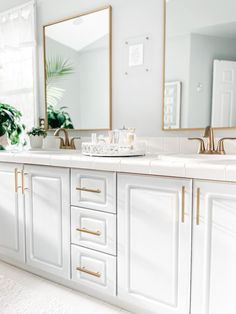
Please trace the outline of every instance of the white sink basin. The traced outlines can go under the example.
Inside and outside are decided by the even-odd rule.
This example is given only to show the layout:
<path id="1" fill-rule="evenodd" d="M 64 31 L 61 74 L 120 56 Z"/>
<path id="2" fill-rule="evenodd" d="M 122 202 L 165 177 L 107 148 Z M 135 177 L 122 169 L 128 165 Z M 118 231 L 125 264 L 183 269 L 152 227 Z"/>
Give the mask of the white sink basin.
<path id="1" fill-rule="evenodd" d="M 159 160 L 172 161 L 181 161 L 185 162 L 186 161 L 218 161 L 235 160 L 236 162 L 236 155 L 223 155 L 199 154 L 162 154 L 164 155 L 159 155 L 158 158 Z"/>

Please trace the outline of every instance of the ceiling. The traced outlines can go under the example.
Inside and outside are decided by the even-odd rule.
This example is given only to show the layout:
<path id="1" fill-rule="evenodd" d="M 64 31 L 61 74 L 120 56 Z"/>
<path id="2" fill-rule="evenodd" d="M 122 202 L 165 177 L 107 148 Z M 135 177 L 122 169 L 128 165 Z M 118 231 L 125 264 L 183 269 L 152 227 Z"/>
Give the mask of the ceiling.
<path id="1" fill-rule="evenodd" d="M 105 9 L 100 11 L 75 18 L 59 23 L 48 26 L 45 28 L 45 32 L 46 36 L 58 42 L 63 45 L 68 47 L 76 51 L 79 51 L 97 41 L 108 34 L 109 34 L 109 9 Z"/>
<path id="2" fill-rule="evenodd" d="M 233 23 L 223 24 L 214 25 L 202 28 L 197 29 L 192 31 L 192 33 L 196 33 L 198 34 L 210 36 L 227 38 L 236 39 L 236 22 Z"/>

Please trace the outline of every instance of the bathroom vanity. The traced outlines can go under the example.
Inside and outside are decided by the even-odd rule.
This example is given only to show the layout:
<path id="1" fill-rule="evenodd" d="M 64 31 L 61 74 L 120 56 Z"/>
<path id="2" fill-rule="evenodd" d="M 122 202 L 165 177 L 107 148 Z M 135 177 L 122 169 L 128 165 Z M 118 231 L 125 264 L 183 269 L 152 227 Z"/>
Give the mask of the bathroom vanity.
<path id="1" fill-rule="evenodd" d="M 236 158 L 229 156 L 218 156 L 213 159 L 182 156 L 150 156 L 135 158 L 98 158 L 86 157 L 74 152 L 54 151 L 56 152 L 38 151 L 40 152 L 10 153 L 4 152 L 0 154 L 0 255 L 2 260 L 39 275 L 120 306 L 136 313 L 174 314 L 220 314 L 224 313 L 233 314 L 236 304 L 234 293 L 234 287 L 236 280 L 236 214 Z"/>
<path id="2" fill-rule="evenodd" d="M 11 16 L 15 18 L 19 14 L 9 13 L 1 21 L 10 23 L 1 39 L 4 65 L 0 79 L 6 85 L 1 91 L 4 102 L 19 103 L 23 123 L 28 127 L 38 123 L 28 119 L 36 112 L 46 112 L 41 120 L 47 130 L 59 129 L 53 134 L 59 136 L 64 131 L 65 139 L 59 137 L 61 150 L 51 151 L 46 150 L 14 153 L 0 151 L 0 259 L 25 270 L 114 304 L 138 314 L 236 314 L 235 286 L 236 280 L 236 155 L 216 156 L 210 154 L 224 154 L 224 140 L 233 138 L 220 139 L 216 149 L 212 128 L 236 128 L 236 84 L 235 29 L 235 0 L 216 3 L 209 1 L 154 1 L 147 6 L 144 1 L 114 1 L 115 24 L 112 32 L 112 6 L 94 8 L 92 1 L 74 1 L 73 8 L 65 2 L 55 6 L 57 13 L 47 1 L 38 1 L 37 13 L 31 8 L 31 28 L 26 24 L 23 33 L 38 33 L 39 42 L 43 44 L 43 51 L 36 52 L 36 38 L 20 42 L 18 32 L 13 37 Z M 199 130 L 208 125 L 203 138 L 191 138 L 201 143 L 199 152 L 206 155 L 148 155 L 144 157 L 116 158 L 99 158 L 84 156 L 76 151 L 75 139 L 65 129 L 94 132 L 112 131 L 112 124 L 131 123 L 128 145 L 134 149 L 134 126 L 140 135 L 159 136 L 161 111 L 163 131 Z M 105 157 L 111 152 L 114 144 L 126 149 L 119 141 L 105 141 L 100 133 L 102 148 L 93 143 L 82 143 L 88 155 L 101 154 L 104 142 L 110 146 L 110 151 L 103 152 Z M 32 55 L 32 59 L 17 62 L 13 73 L 18 47 L 31 48 L 32 53 L 22 51 L 21 56 Z M 185 142 L 170 138 L 162 142 L 163 151 L 168 151 L 166 143 L 174 150 Z M 36 99 L 45 99 L 45 110 L 32 105 Z M 44 58 L 35 62 L 40 73 L 32 73 L 32 64 L 37 55 Z M 78 11 L 77 15 L 70 17 L 61 15 Z M 40 92 L 43 85 L 45 95 L 36 95 L 36 89 Z M 44 82 L 35 81 L 42 78 L 44 66 Z M 164 69 L 162 86 L 160 71 Z M 61 20 L 51 21 L 58 14 Z M 38 23 L 32 23 L 38 13 Z M 162 100 L 162 108 L 155 108 Z M 112 112 L 112 99 L 116 106 Z M 33 24 L 41 27 L 33 30 Z M 113 57 L 112 48 L 116 51 Z"/>

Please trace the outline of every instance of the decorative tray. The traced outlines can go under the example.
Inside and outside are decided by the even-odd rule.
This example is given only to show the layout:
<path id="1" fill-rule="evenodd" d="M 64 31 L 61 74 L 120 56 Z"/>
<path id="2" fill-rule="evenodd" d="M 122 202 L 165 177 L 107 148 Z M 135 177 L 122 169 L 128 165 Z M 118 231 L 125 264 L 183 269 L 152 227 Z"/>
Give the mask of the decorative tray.
<path id="1" fill-rule="evenodd" d="M 122 145 L 122 146 L 114 144 L 107 144 L 101 143 L 97 144 L 89 143 L 82 143 L 82 154 L 87 156 L 102 157 L 131 157 L 144 156 L 145 154 L 145 149 L 141 149 L 132 145 Z"/>

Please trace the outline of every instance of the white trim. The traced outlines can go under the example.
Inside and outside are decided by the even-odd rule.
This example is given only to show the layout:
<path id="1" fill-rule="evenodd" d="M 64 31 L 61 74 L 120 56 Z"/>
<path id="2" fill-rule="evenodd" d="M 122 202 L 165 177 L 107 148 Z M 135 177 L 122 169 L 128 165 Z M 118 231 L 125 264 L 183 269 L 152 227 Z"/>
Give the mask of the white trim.
<path id="1" fill-rule="evenodd" d="M 5 11 L 0 12 L 0 17 L 4 15 L 6 15 L 10 13 L 14 13 L 12 12 L 22 9 L 27 6 L 32 5 L 33 7 L 36 3 L 35 0 L 30 0 L 32 1 L 29 1 L 25 3 L 18 6 L 11 7 L 11 8 Z"/>

